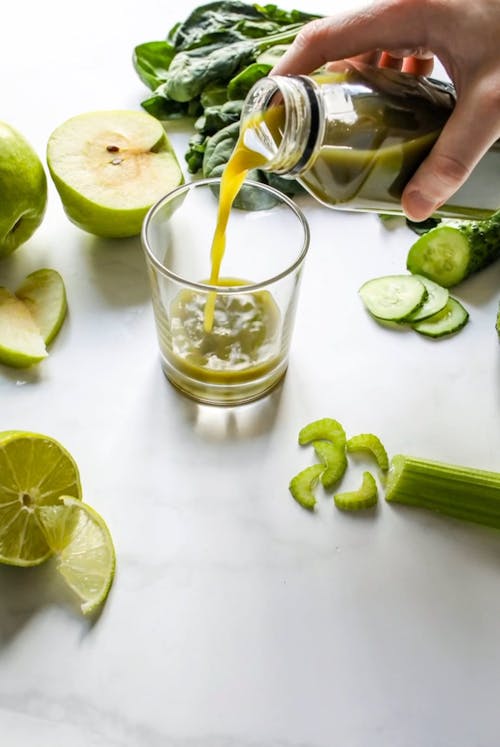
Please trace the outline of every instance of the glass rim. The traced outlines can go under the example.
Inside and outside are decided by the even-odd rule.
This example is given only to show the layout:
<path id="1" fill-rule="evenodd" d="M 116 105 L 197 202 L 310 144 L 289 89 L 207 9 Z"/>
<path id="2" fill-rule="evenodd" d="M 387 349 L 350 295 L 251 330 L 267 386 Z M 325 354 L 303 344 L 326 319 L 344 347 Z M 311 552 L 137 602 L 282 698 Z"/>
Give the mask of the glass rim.
<path id="1" fill-rule="evenodd" d="M 293 200 L 275 187 L 252 180 L 245 180 L 244 186 L 250 186 L 264 191 L 276 197 L 280 202 L 290 208 L 298 219 L 303 232 L 303 238 L 301 247 L 296 259 L 281 272 L 266 279 L 257 282 L 233 286 L 225 286 L 190 280 L 174 272 L 168 268 L 156 257 L 151 248 L 148 238 L 148 229 L 156 214 L 162 206 L 184 192 L 200 187 L 215 185 L 221 183 L 221 177 L 211 177 L 185 182 L 167 193 L 151 206 L 144 219 L 141 231 L 141 237 L 142 245 L 149 262 L 165 277 L 190 288 L 205 292 L 215 291 L 219 294 L 236 294 L 245 291 L 262 289 L 292 274 L 303 262 L 308 251 L 310 243 L 310 231 L 308 222 L 302 210 L 295 204 Z"/>

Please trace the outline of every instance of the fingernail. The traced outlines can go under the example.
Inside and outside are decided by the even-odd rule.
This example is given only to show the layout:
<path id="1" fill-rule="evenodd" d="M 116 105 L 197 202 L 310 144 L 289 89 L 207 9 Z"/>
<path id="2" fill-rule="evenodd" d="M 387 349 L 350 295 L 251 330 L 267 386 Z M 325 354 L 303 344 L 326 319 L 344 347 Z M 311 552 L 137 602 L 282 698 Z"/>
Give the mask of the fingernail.
<path id="1" fill-rule="evenodd" d="M 405 212 L 410 219 L 418 222 L 426 219 L 433 213 L 438 206 L 435 201 L 430 200 L 419 191 L 412 191 L 406 196 L 405 203 Z"/>

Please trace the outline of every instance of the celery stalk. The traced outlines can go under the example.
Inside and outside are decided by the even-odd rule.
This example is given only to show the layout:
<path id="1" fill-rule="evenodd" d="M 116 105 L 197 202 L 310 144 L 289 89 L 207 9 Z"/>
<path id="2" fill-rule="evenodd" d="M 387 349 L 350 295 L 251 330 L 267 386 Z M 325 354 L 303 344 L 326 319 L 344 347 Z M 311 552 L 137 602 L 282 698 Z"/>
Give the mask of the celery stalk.
<path id="1" fill-rule="evenodd" d="M 486 471 L 468 467 L 446 464 L 404 455 L 396 455 L 392 458 L 387 480 L 386 501 L 430 509 L 452 517 L 493 527 L 500 528 L 500 473 Z"/>

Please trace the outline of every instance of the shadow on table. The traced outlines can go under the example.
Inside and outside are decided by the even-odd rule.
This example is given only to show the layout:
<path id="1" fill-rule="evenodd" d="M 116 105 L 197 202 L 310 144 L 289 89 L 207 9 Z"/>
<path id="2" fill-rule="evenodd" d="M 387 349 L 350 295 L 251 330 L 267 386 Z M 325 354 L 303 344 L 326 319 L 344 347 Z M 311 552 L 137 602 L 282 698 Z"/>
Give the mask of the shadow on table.
<path id="1" fill-rule="evenodd" d="M 499 297 L 500 279 L 500 262 L 497 261 L 487 268 L 470 276 L 467 280 L 456 288 L 451 290 L 452 295 L 456 295 L 462 302 L 472 308 L 472 314 L 474 307 L 479 307 L 492 300 Z M 495 322 L 495 318 L 492 318 L 492 329 L 494 329 Z"/>
<path id="2" fill-rule="evenodd" d="M 150 301 L 150 286 L 139 236 L 122 239 L 107 239 L 89 236 L 85 238 L 87 255 L 93 284 L 112 307 L 123 307 L 136 305 Z"/>
<path id="3" fill-rule="evenodd" d="M 85 632 L 89 631 L 96 623 L 97 618 L 83 618 L 79 608 L 79 603 L 77 599 L 68 588 L 56 570 L 54 560 L 49 560 L 36 567 L 21 568 L 10 566 L 0 566 L 0 598 L 2 602 L 0 609 L 0 649 L 6 647 L 44 608 L 56 606 L 65 611 L 69 616 L 80 620 L 85 627 Z"/>
<path id="4" fill-rule="evenodd" d="M 212 441 L 245 440 L 255 438 L 271 430 L 279 409 L 283 385 L 282 380 L 268 395 L 254 402 L 243 405 L 223 407 L 199 404 L 182 394 L 178 393 L 186 420 L 191 424 L 195 433 L 202 438 Z"/>

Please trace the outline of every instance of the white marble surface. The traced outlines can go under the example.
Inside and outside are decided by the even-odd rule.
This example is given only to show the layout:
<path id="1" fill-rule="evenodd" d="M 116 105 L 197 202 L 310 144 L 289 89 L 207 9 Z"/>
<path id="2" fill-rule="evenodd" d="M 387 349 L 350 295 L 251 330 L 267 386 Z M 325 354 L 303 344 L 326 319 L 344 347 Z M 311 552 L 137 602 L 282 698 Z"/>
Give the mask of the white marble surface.
<path id="1" fill-rule="evenodd" d="M 405 229 L 385 233 L 375 217 L 329 212 L 307 200 L 302 201 L 312 232 L 289 371 L 281 389 L 261 403 L 231 411 L 197 407 L 174 392 L 160 371 L 145 268 L 138 239 L 116 242 L 94 239 L 67 222 L 52 186 L 46 220 L 32 239 L 0 267 L 0 283 L 14 286 L 28 272 L 49 265 L 63 273 L 67 286 L 71 314 L 47 361 L 28 373 L 0 368 L 0 428 L 39 431 L 60 439 L 79 462 L 86 499 L 106 517 L 117 546 L 118 574 L 107 604 L 95 624 L 83 619 L 49 564 L 34 570 L 0 568 L 0 742 L 11 747 L 378 747 L 498 747 L 500 736 L 500 533 L 381 502 L 375 514 L 343 516 L 325 496 L 315 516 L 307 514 L 288 496 L 288 480 L 312 458 L 295 444 L 302 424 L 322 415 L 338 418 L 350 434 L 368 430 L 379 434 L 390 453 L 402 452 L 493 469 L 500 467 L 498 343 L 494 327 L 500 277 L 497 265 L 462 286 L 459 296 L 471 311 L 471 322 L 459 336 L 439 343 L 378 328 L 365 314 L 355 291 L 370 276 L 402 271 L 412 235 Z M 160 37 L 196 3 L 121 0 L 82 3 L 10 3 L 4 8 L 0 49 L 2 118 L 21 129 L 43 155 L 50 131 L 69 116 L 92 109 L 138 108 L 145 92 L 130 63 L 133 45 Z M 345 486 L 356 483 L 366 462 L 353 462 Z M 171 135 L 181 154 L 188 132 L 176 125 Z M 313 8 L 326 12 L 331 4 L 318 1 Z"/>

